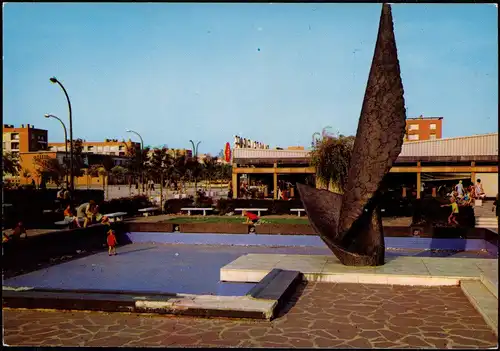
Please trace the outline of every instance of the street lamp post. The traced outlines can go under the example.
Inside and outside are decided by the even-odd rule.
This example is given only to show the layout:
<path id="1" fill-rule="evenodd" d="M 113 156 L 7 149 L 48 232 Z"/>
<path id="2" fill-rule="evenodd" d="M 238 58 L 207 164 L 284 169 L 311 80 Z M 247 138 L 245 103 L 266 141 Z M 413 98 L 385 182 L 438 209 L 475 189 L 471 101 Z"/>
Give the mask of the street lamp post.
<path id="1" fill-rule="evenodd" d="M 312 139 L 312 146 L 314 147 L 316 143 L 315 135 L 321 136 L 320 135 L 320 133 L 319 132 L 315 132 L 314 134 L 313 132 Z"/>
<path id="2" fill-rule="evenodd" d="M 193 147 L 194 159 L 195 157 L 196 162 L 198 162 L 198 147 L 201 142 L 202 141 L 198 141 L 198 142 L 195 147 L 195 145 L 193 141 L 194 140 L 190 140 L 191 143 Z M 196 201 L 198 197 L 197 190 L 197 178 L 195 175 L 195 201 Z M 195 165 L 198 166 L 198 164 Z"/>
<path id="3" fill-rule="evenodd" d="M 331 126 L 327 126 L 323 128 L 322 131 L 322 136 L 323 138 L 327 136 L 326 130 L 329 129 L 333 128 Z"/>
<path id="4" fill-rule="evenodd" d="M 74 191 L 73 167 L 73 140 L 72 119 L 72 112 L 71 103 L 69 97 L 65 88 L 60 81 L 58 81 L 56 77 L 51 77 L 50 81 L 55 84 L 56 83 L 61 87 L 66 97 L 68 103 L 69 113 L 69 122 L 70 142 L 71 146 L 70 151 L 70 191 L 72 195 Z"/>
<path id="5" fill-rule="evenodd" d="M 143 150 L 144 146 L 143 139 L 139 133 L 135 131 L 127 129 L 126 132 L 133 133 L 137 135 L 140 138 L 141 142 L 141 184 L 143 192 L 144 192 L 144 184 L 143 167 L 144 166 L 143 163 L 144 163 L 143 156 Z"/>
<path id="6" fill-rule="evenodd" d="M 50 114 L 45 114 L 44 117 L 47 118 L 54 118 L 58 120 L 61 124 L 63 128 L 64 132 L 65 148 L 65 157 L 63 158 L 67 159 L 68 151 L 68 145 L 67 130 L 65 125 L 63 121 L 58 117 L 54 115 Z M 66 186 L 68 186 L 68 172 L 66 172 L 66 177 L 65 175 L 66 182 Z"/>

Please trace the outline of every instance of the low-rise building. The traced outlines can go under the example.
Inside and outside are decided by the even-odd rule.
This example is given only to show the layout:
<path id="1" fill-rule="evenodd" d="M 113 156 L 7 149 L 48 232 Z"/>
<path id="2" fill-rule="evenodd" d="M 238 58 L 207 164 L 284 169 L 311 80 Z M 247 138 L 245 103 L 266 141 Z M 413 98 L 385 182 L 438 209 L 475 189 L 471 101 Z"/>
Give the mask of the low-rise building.
<path id="1" fill-rule="evenodd" d="M 430 182 L 442 179 L 457 179 L 468 178 L 473 182 L 481 178 L 487 196 L 494 197 L 498 191 L 498 133 L 490 133 L 481 135 L 411 142 L 404 143 L 400 154 L 390 172 L 410 175 L 413 174 L 416 189 L 416 195 L 419 199 L 422 182 Z M 237 197 L 240 181 L 243 176 L 247 182 L 250 177 L 272 177 L 273 191 L 276 199 L 278 180 L 293 178 L 297 179 L 315 175 L 316 171 L 310 164 L 309 150 L 286 150 L 235 148 L 233 152 L 232 182 L 233 192 L 233 198 Z"/>

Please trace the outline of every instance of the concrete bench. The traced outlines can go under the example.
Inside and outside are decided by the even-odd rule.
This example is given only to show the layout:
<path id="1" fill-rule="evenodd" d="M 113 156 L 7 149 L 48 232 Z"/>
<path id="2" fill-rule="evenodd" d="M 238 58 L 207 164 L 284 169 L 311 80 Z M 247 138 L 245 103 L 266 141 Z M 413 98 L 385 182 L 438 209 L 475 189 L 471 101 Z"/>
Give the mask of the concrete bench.
<path id="1" fill-rule="evenodd" d="M 69 221 L 65 219 L 60 221 L 54 222 L 55 225 L 62 226 L 68 226 L 74 221 Z M 83 218 L 78 218 L 78 222 L 82 225 L 83 224 L 85 219 Z"/>
<path id="2" fill-rule="evenodd" d="M 117 213 L 104 214 L 103 217 L 108 217 L 112 222 L 123 221 L 123 217 L 128 214 L 124 212 L 115 212 Z"/>
<path id="3" fill-rule="evenodd" d="M 181 208 L 182 211 L 187 211 L 189 216 L 190 214 L 191 216 L 191 211 L 203 211 L 203 216 L 206 216 L 206 211 L 211 211 L 214 209 L 212 208 Z"/>
<path id="4" fill-rule="evenodd" d="M 290 209 L 291 212 L 297 212 L 298 217 L 301 217 L 301 213 L 306 211 L 304 210 L 306 209 Z"/>
<path id="5" fill-rule="evenodd" d="M 233 211 L 237 212 L 241 211 L 243 216 L 243 211 L 246 211 L 253 212 L 257 211 L 257 214 L 260 218 L 262 212 L 268 211 L 268 209 L 266 208 L 238 208 Z"/>
<path id="6" fill-rule="evenodd" d="M 154 215 L 154 213 L 160 210 L 158 207 L 148 207 L 150 208 L 145 208 L 137 210 L 142 213 L 143 213 L 143 216 L 148 217 L 150 215 Z"/>

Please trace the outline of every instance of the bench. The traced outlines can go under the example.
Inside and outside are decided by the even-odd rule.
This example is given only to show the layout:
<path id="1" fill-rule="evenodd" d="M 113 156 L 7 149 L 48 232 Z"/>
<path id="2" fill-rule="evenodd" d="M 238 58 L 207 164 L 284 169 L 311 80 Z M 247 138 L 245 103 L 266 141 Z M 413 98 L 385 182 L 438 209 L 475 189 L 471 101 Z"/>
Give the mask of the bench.
<path id="1" fill-rule="evenodd" d="M 260 217 L 261 216 L 261 212 L 268 211 L 268 209 L 266 208 L 238 208 L 234 210 L 236 212 L 241 211 L 243 217 L 243 211 L 248 211 L 253 212 L 257 211 L 257 215 Z"/>
<path id="2" fill-rule="evenodd" d="M 305 212 L 305 209 L 290 209 L 291 212 L 297 212 L 299 218 L 300 216 L 301 218 L 301 212 Z"/>
<path id="3" fill-rule="evenodd" d="M 60 221 L 54 222 L 55 225 L 62 226 L 68 226 L 74 221 L 69 221 L 65 219 Z M 78 218 L 78 222 L 82 225 L 83 225 L 85 219 L 83 218 Z"/>
<path id="4" fill-rule="evenodd" d="M 103 217 L 106 217 L 110 219 L 110 221 L 115 222 L 119 221 L 123 221 L 123 217 L 128 214 L 125 212 L 115 212 L 117 213 L 104 214 Z"/>
<path id="5" fill-rule="evenodd" d="M 211 211 L 214 209 L 212 208 L 181 208 L 182 211 L 187 211 L 189 216 L 191 215 L 191 211 L 203 211 L 203 216 L 206 216 L 206 211 Z"/>
<path id="6" fill-rule="evenodd" d="M 142 213 L 144 217 L 148 217 L 150 215 L 154 215 L 154 213 L 160 210 L 158 207 L 151 207 L 147 208 L 139 209 L 138 211 Z"/>

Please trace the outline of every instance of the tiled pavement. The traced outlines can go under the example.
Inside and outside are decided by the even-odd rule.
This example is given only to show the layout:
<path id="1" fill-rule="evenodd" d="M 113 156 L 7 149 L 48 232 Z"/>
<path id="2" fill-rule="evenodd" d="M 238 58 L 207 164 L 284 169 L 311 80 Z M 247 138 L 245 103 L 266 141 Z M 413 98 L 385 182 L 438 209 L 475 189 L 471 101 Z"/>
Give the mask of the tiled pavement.
<path id="1" fill-rule="evenodd" d="M 374 348 L 488 348 L 497 346 L 497 339 L 479 314 L 471 305 L 459 287 L 422 287 L 352 284 L 312 283 L 302 286 L 285 308 L 286 312 L 271 322 L 243 320 L 193 318 L 189 317 L 157 316 L 113 313 L 16 310 L 4 309 L 4 343 L 11 345 L 35 346 L 42 345 L 79 346 L 184 346 L 295 347 Z"/>

